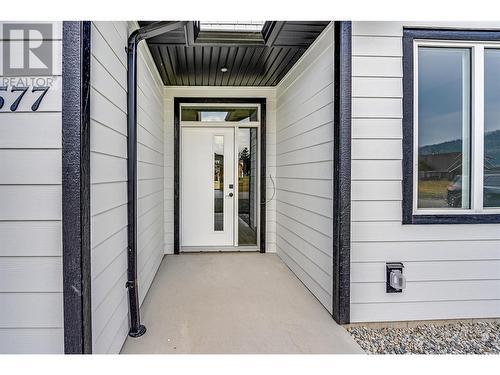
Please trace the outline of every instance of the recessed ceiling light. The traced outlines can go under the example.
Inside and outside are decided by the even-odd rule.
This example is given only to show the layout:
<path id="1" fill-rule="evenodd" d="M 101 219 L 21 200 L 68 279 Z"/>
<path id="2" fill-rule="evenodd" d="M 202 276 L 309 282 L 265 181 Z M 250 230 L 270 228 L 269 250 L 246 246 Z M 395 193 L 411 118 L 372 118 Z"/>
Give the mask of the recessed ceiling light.
<path id="1" fill-rule="evenodd" d="M 228 71 L 229 70 L 225 67 L 223 67 L 219 70 L 222 70 L 220 71 L 224 73 Z"/>

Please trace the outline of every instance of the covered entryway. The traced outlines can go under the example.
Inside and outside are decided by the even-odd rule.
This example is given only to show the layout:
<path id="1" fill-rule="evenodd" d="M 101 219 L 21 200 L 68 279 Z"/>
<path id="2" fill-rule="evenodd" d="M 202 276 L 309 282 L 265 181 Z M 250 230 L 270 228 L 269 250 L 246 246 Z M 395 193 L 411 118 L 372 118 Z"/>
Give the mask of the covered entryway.
<path id="1" fill-rule="evenodd" d="M 148 333 L 140 338 L 127 338 L 121 353 L 235 353 L 248 354 L 267 353 L 364 353 L 344 329 L 335 323 L 327 311 L 280 259 L 276 254 L 243 253 L 199 254 L 167 255 L 164 259 L 141 308 L 142 321 L 148 328 Z"/>
<path id="2" fill-rule="evenodd" d="M 116 99 L 96 73 L 92 82 L 100 89 L 91 96 L 102 101 L 94 105 L 95 124 L 103 123 L 103 133 L 115 124 L 105 116 L 119 106 L 122 120 L 127 119 L 127 135 L 96 150 L 94 157 L 99 179 L 95 185 L 94 255 L 93 308 L 93 346 L 96 352 L 137 352 L 320 353 L 354 351 L 340 324 L 349 322 L 350 144 L 350 53 L 350 29 L 348 23 L 270 21 L 259 42 L 212 39 L 208 42 L 201 30 L 196 39 L 171 40 L 179 32 L 188 35 L 192 20 L 148 25 L 128 36 L 127 89 Z M 102 24 L 95 34 L 104 38 L 103 46 L 113 44 L 113 51 L 124 50 L 112 39 L 117 25 Z M 95 50 L 96 69 L 112 72 L 118 52 L 107 62 L 106 48 Z M 137 49 L 137 41 L 147 37 L 147 42 L 139 45 L 143 52 Z M 119 256 L 107 249 L 123 249 Z M 125 82 L 117 71 L 115 82 Z M 247 38 L 237 32 L 230 37 Z M 125 181 L 118 190 L 116 180 Z M 126 333 L 131 336 L 124 347 Z M 101 90 L 111 97 L 102 98 Z"/>

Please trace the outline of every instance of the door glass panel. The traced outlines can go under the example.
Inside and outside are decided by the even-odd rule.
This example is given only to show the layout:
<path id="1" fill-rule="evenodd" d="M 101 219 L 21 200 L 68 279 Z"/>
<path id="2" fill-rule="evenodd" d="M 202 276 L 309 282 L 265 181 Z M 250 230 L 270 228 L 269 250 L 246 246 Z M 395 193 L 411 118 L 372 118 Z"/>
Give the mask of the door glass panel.
<path id="1" fill-rule="evenodd" d="M 214 231 L 224 231 L 224 137 L 217 134 L 214 138 L 213 148 L 214 150 Z"/>
<path id="2" fill-rule="evenodd" d="M 238 245 L 257 245 L 257 128 L 240 128 L 238 136 Z"/>
<path id="3" fill-rule="evenodd" d="M 470 116 L 471 110 L 470 90 L 471 75 L 470 71 L 471 51 L 467 48 L 443 48 L 422 47 L 418 49 L 418 193 L 417 208 L 470 208 Z"/>
<path id="4" fill-rule="evenodd" d="M 484 103 L 485 107 L 484 130 L 484 170 L 483 207 L 500 207 L 500 84 L 500 49 L 485 49 L 484 86 Z"/>
<path id="5" fill-rule="evenodd" d="M 214 107 L 192 106 L 187 107 L 183 105 L 181 112 L 181 120 L 184 121 L 207 122 L 253 122 L 258 121 L 258 112 L 257 107 L 226 107 L 220 106 Z"/>

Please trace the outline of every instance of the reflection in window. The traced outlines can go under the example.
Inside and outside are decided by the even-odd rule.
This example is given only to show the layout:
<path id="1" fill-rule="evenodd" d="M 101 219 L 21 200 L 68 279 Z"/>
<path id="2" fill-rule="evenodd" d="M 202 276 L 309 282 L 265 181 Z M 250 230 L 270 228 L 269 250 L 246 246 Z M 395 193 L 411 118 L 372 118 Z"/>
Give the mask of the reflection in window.
<path id="1" fill-rule="evenodd" d="M 258 112 L 257 107 L 215 107 L 193 106 L 182 107 L 181 116 L 182 121 L 211 122 L 222 122 L 226 121 L 231 122 L 252 122 L 257 121 Z"/>
<path id="2" fill-rule="evenodd" d="M 224 231 L 224 137 L 217 134 L 214 138 L 213 150 L 214 148 L 214 231 Z"/>
<path id="3" fill-rule="evenodd" d="M 496 49 L 485 49 L 484 84 L 484 103 L 485 107 L 484 120 L 484 170 L 483 207 L 500 207 L 500 50 Z"/>
<path id="4" fill-rule="evenodd" d="M 419 47 L 418 52 L 418 199 L 417 208 L 470 208 L 470 203 L 470 83 L 470 66 L 471 54 L 469 48 L 445 48 Z"/>
<path id="5" fill-rule="evenodd" d="M 238 241 L 239 245 L 257 245 L 257 146 L 257 128 L 240 128 L 238 136 L 238 232 Z"/>

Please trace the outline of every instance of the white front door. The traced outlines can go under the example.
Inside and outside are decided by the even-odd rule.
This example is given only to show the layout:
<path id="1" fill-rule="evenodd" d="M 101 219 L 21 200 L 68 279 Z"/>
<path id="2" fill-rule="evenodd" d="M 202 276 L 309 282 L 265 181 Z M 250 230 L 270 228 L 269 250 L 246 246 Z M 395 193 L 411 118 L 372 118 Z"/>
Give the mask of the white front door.
<path id="1" fill-rule="evenodd" d="M 234 128 L 215 128 L 183 127 L 181 135 L 181 246 L 187 247 L 208 246 L 234 246 L 234 166 Z"/>

